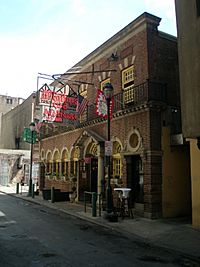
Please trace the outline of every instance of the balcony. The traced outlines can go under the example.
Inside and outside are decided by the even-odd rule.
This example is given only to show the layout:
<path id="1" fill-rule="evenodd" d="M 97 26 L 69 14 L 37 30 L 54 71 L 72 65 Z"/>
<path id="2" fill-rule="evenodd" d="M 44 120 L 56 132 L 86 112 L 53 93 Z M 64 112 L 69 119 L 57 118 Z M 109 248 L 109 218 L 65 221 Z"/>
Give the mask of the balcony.
<path id="1" fill-rule="evenodd" d="M 130 86 L 129 88 L 118 94 L 114 95 L 114 105 L 113 114 L 123 110 L 129 109 L 134 107 L 154 101 L 162 103 L 166 103 L 166 84 L 156 82 L 152 82 L 148 80 L 146 82 L 136 86 Z M 94 104 L 88 106 L 87 110 L 82 118 L 81 123 L 88 122 L 99 118 L 95 111 L 96 107 L 96 106 L 95 102 Z"/>
<path id="2" fill-rule="evenodd" d="M 136 86 L 130 86 L 125 90 L 118 94 L 114 95 L 114 104 L 113 115 L 119 113 L 120 111 L 124 111 L 152 102 L 156 102 L 162 104 L 167 103 L 166 88 L 166 84 L 151 81 L 147 80 L 146 82 Z M 80 122 L 75 126 L 58 126 L 56 130 L 48 131 L 48 133 L 43 133 L 41 137 L 45 137 L 54 135 L 62 132 L 71 131 L 72 129 L 82 127 L 96 121 L 103 120 L 100 116 L 96 114 L 96 104 L 94 103 L 89 105 L 82 116 Z"/>

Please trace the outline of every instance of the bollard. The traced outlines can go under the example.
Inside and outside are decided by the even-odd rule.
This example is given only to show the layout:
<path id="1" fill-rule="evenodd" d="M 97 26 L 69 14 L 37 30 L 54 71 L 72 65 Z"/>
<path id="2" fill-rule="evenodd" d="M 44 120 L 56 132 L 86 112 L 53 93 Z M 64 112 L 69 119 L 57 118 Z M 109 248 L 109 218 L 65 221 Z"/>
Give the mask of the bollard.
<path id="1" fill-rule="evenodd" d="M 19 194 L 19 183 L 17 183 L 16 186 L 16 194 Z"/>
<path id="2" fill-rule="evenodd" d="M 35 195 L 34 189 L 35 185 L 33 183 L 32 186 L 32 188 L 31 195 L 33 199 Z"/>
<path id="3" fill-rule="evenodd" d="M 86 192 L 84 190 L 84 211 L 86 214 Z"/>
<path id="4" fill-rule="evenodd" d="M 54 198 L 54 187 L 51 187 L 51 203 L 54 203 L 55 199 Z"/>
<path id="5" fill-rule="evenodd" d="M 94 192 L 92 194 L 92 216 L 95 217 L 96 217 L 96 208 L 97 194 L 98 193 Z"/>

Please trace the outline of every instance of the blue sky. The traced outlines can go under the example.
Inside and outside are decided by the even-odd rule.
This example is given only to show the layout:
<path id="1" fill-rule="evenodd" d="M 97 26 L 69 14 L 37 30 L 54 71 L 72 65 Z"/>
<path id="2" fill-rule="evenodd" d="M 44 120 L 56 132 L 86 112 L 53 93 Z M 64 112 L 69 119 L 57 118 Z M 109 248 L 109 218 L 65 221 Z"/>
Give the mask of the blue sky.
<path id="1" fill-rule="evenodd" d="M 95 49 L 105 41 L 124 27 L 145 11 L 162 18 L 159 29 L 172 35 L 176 35 L 176 26 L 174 0 L 114 0 L 12 0 L 0 0 L 0 69 L 1 77 L 0 94 L 7 94 L 12 96 L 27 97 L 36 89 L 38 72 L 50 74 L 63 73 Z M 44 83 L 44 80 L 40 82 Z"/>

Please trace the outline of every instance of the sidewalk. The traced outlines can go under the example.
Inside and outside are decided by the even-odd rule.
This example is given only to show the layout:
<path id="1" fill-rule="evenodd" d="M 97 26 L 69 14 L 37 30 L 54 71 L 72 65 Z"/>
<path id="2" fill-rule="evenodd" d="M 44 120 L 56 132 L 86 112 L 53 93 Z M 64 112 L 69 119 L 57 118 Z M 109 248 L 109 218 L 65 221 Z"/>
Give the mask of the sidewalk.
<path id="1" fill-rule="evenodd" d="M 78 217 L 82 219 L 114 230 L 127 235 L 131 235 L 138 240 L 149 243 L 158 247 L 163 247 L 171 250 L 172 249 L 188 256 L 198 258 L 200 261 L 200 229 L 194 229 L 191 224 L 187 222 L 183 219 L 166 219 L 152 220 L 144 218 L 136 218 L 132 219 L 126 218 L 123 220 L 119 219 L 119 221 L 114 223 L 106 221 L 103 216 L 99 217 L 97 211 L 97 217 L 92 217 L 91 208 L 87 208 L 87 213 L 84 212 L 84 206 L 80 204 L 65 202 L 58 202 L 52 203 L 49 201 L 43 200 L 42 196 L 27 197 L 27 189 L 29 188 L 24 188 L 22 192 L 20 187 L 20 194 L 16 194 L 16 187 L 10 186 L 11 187 L 1 186 L 0 184 L 0 192 L 8 194 L 12 194 L 13 196 L 21 198 L 27 201 L 30 201 L 51 208 L 56 209 L 71 215 Z"/>

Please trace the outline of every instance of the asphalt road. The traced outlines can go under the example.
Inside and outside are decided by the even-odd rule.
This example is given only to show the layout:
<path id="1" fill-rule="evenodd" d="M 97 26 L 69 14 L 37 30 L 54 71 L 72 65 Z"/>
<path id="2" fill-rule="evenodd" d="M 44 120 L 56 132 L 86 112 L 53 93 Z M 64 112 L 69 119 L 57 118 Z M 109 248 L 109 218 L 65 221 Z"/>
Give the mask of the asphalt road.
<path id="1" fill-rule="evenodd" d="M 61 267 L 70 266 L 74 267 L 91 266 L 112 266 L 116 267 L 143 266 L 200 266 L 190 259 L 187 259 L 175 253 L 158 248 L 150 246 L 148 244 L 137 242 L 130 237 L 122 235 L 113 231 L 70 216 L 59 211 L 51 209 L 10 196 L 0 193 L 0 267 Z"/>

